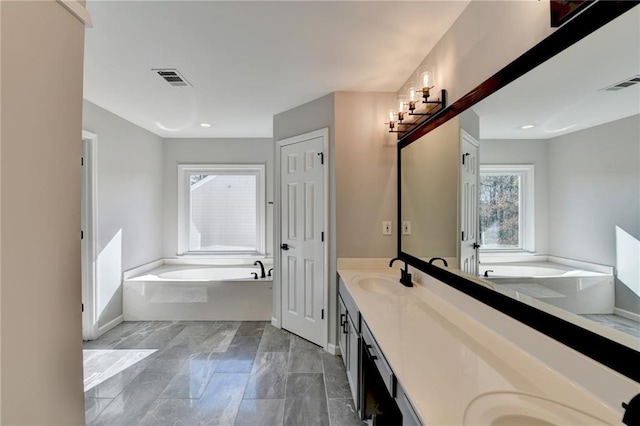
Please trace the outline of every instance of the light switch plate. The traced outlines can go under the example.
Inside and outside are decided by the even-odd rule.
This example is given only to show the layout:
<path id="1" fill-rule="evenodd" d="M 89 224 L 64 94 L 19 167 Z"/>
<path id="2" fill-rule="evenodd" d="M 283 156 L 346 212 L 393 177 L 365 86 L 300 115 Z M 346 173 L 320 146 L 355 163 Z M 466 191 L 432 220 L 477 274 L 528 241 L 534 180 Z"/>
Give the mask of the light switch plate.
<path id="1" fill-rule="evenodd" d="M 383 221 L 383 235 L 392 235 L 392 222 L 390 221 Z"/>
<path id="2" fill-rule="evenodd" d="M 403 221 L 402 224 L 402 235 L 411 235 L 411 222 L 409 221 Z"/>

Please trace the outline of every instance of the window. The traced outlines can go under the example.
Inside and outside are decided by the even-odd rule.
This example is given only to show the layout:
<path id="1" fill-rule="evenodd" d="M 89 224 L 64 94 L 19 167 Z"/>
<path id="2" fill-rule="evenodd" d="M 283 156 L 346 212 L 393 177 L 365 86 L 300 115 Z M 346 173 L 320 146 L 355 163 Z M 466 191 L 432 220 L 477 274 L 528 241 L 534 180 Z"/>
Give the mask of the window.
<path id="1" fill-rule="evenodd" d="M 178 231 L 179 254 L 192 253 L 233 254 L 265 254 L 265 230 L 264 165 L 179 165 L 179 204 Z"/>
<path id="2" fill-rule="evenodd" d="M 533 165 L 480 165 L 480 192 L 479 196 L 480 224 L 480 249 L 487 251 L 534 251 L 533 230 Z"/>

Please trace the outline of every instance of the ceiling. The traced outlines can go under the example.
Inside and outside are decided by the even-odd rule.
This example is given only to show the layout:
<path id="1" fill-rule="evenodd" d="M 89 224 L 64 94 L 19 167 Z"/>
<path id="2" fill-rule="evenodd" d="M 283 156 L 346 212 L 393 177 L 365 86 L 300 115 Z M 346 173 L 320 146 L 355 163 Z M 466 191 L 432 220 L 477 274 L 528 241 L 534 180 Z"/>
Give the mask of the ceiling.
<path id="1" fill-rule="evenodd" d="M 640 113 L 640 83 L 618 91 L 606 91 L 602 89 L 640 74 L 640 7 L 636 7 L 494 94 L 474 106 L 473 110 L 480 116 L 480 138 L 485 139 L 548 139 Z M 524 131 L 521 127 L 533 123 L 533 128 Z"/>
<path id="2" fill-rule="evenodd" d="M 397 91 L 468 4 L 468 1 L 383 2 L 353 1 L 228 1 L 90 1 L 86 2 L 95 26 L 86 32 L 84 98 L 127 120 L 163 137 L 271 137 L 274 115 L 335 91 Z M 176 68 L 194 87 L 173 87 L 151 70 L 156 68 Z M 203 121 L 213 126 L 207 129 L 199 126 Z"/>

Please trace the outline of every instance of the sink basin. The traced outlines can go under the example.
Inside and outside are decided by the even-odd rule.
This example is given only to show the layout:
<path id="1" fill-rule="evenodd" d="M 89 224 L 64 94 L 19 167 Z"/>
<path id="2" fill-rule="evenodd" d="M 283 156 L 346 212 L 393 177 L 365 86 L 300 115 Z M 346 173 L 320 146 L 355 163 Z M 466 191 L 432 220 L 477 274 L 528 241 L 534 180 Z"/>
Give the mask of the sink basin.
<path id="1" fill-rule="evenodd" d="M 398 281 L 388 277 L 378 276 L 368 276 L 357 279 L 357 285 L 362 289 L 371 292 L 384 295 L 395 295 L 401 293 L 403 289 L 402 285 Z"/>

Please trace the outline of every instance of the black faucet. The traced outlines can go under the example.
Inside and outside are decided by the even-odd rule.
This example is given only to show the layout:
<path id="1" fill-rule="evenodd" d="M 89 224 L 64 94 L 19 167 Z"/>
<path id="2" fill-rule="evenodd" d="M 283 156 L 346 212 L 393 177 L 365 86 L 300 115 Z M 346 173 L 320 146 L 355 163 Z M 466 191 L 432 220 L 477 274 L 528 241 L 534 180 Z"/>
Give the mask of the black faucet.
<path id="1" fill-rule="evenodd" d="M 270 277 L 272 276 L 272 272 L 274 269 L 275 268 L 270 268 L 268 271 L 267 276 Z"/>
<path id="2" fill-rule="evenodd" d="M 413 287 L 412 278 L 411 274 L 408 271 L 408 265 L 405 260 L 405 262 L 404 269 L 401 269 L 401 274 L 400 283 L 408 287 Z M 392 267 L 393 263 L 397 260 L 402 260 L 398 258 L 392 258 L 389 264 L 389 267 Z"/>
<path id="3" fill-rule="evenodd" d="M 442 261 L 445 267 L 448 267 L 448 263 L 444 258 L 438 257 L 433 257 L 427 262 L 432 265 L 435 260 L 438 260 Z"/>
<path id="4" fill-rule="evenodd" d="M 253 276 L 256 281 L 258 278 L 258 273 L 256 272 L 251 272 L 251 273 Z"/>
<path id="5" fill-rule="evenodd" d="M 263 264 L 260 260 L 256 260 L 253 265 L 255 266 L 259 265 L 261 269 L 261 273 L 260 278 L 266 278 L 266 276 L 265 269 Z"/>
<path id="6" fill-rule="evenodd" d="M 485 278 L 488 278 L 489 277 L 488 273 L 491 272 L 495 272 L 492 270 L 485 270 L 484 275 Z"/>

